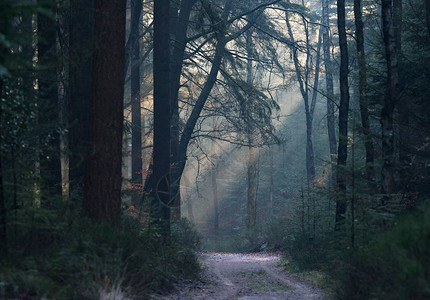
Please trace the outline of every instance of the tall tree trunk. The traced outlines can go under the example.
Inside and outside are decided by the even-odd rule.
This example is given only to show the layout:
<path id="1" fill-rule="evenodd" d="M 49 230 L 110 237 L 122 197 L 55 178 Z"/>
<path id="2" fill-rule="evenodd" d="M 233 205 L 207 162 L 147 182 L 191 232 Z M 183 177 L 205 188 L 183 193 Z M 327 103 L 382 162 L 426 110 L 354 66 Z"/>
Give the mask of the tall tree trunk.
<path id="1" fill-rule="evenodd" d="M 131 200 L 134 204 L 139 203 L 141 197 L 139 191 L 141 190 L 142 182 L 142 130 L 140 82 L 141 78 L 140 73 L 140 55 L 139 32 L 140 22 L 143 5 L 142 0 L 131 0 L 131 20 L 130 37 L 134 42 L 131 46 L 130 60 L 131 64 L 131 75 L 130 73 L 131 80 L 130 84 L 131 92 L 132 127 L 132 176 L 131 181 L 134 186 Z"/>
<path id="2" fill-rule="evenodd" d="M 159 0 L 154 2 L 154 39 L 153 43 L 154 47 L 153 58 L 154 96 L 154 126 L 153 149 L 153 188 L 154 200 L 152 205 L 153 215 L 157 222 L 167 231 L 169 231 L 171 198 L 170 189 L 170 167 L 171 151 L 170 146 L 171 128 L 171 104 L 170 81 L 170 0 Z"/>
<path id="3" fill-rule="evenodd" d="M 114 1 L 95 0 L 95 9 L 94 42 L 92 73 L 92 88 L 90 106 L 89 143 L 90 147 L 84 186 L 85 214 L 94 219 L 105 219 L 115 224 L 119 223 L 121 204 L 121 181 L 123 114 L 124 75 L 126 0 Z"/>
<path id="4" fill-rule="evenodd" d="M 384 42 L 387 67 L 387 80 L 386 93 L 384 97 L 383 107 L 381 113 L 382 141 L 382 151 L 383 159 L 381 192 L 384 194 L 382 204 L 386 204 L 388 202 L 390 195 L 393 191 L 394 154 L 394 141 L 393 116 L 395 105 L 398 100 L 399 80 L 398 67 L 397 50 L 392 15 L 392 4 L 391 0 L 382 0 L 381 10 Z"/>
<path id="5" fill-rule="evenodd" d="M 393 8 L 392 15 L 393 28 L 397 55 L 401 55 L 402 48 L 401 43 L 402 45 L 402 15 L 403 7 L 402 0 L 393 0 L 392 3 Z"/>
<path id="6" fill-rule="evenodd" d="M 89 109 L 89 105 L 91 96 L 93 31 L 94 23 L 94 0 L 70 0 L 69 57 L 69 84 L 68 105 L 67 109 L 68 115 L 69 183 L 70 192 L 78 197 L 82 197 L 83 193 L 83 184 L 88 154 Z"/>
<path id="7" fill-rule="evenodd" d="M 254 228 L 256 223 L 255 187 L 256 167 L 255 155 L 254 151 L 253 142 L 253 128 L 252 117 L 251 117 L 253 109 L 252 102 L 253 104 L 253 95 L 249 93 L 247 97 L 247 101 L 245 109 L 246 111 L 247 132 L 248 144 L 247 177 L 248 181 L 247 192 L 247 202 L 248 222 L 247 224 L 248 228 Z M 252 30 L 248 30 L 246 33 L 246 45 L 247 57 L 249 58 L 253 57 L 253 53 Z M 253 64 L 251 59 L 247 59 L 247 72 L 246 76 L 248 86 L 251 86 L 253 82 L 252 71 Z"/>
<path id="8" fill-rule="evenodd" d="M 41 179 L 40 192 L 42 205 L 49 207 L 52 199 L 61 197 L 61 173 L 60 150 L 60 139 L 58 127 L 59 125 L 59 107 L 58 98 L 56 40 L 56 22 L 54 16 L 49 16 L 39 13 L 37 22 L 38 40 L 38 85 L 39 89 L 38 112 L 38 120 L 40 128 L 40 144 L 41 148 L 40 159 L 40 171 Z"/>
<path id="9" fill-rule="evenodd" d="M 182 175 L 187 158 L 187 149 L 193 133 L 196 124 L 208 97 L 217 79 L 217 77 L 221 64 L 225 49 L 225 45 L 230 41 L 236 38 L 242 34 L 252 26 L 253 22 L 248 22 L 244 27 L 234 34 L 226 35 L 228 25 L 226 21 L 232 7 L 232 0 L 226 0 L 220 22 L 217 23 L 217 28 L 216 35 L 217 43 L 214 56 L 212 60 L 212 66 L 198 98 L 197 99 L 193 109 L 184 127 L 179 144 L 172 174 L 172 182 L 174 183 L 172 186 L 171 194 L 174 195 L 179 191 L 179 187 L 178 183 Z"/>
<path id="10" fill-rule="evenodd" d="M 171 89 L 171 154 L 171 163 L 174 164 L 176 159 L 179 142 L 179 99 L 178 95 L 180 86 L 180 81 L 186 44 L 187 32 L 191 10 L 196 0 L 182 0 L 179 7 L 179 15 L 176 15 L 171 25 L 174 31 L 174 39 L 172 42 L 171 75 L 170 87 Z M 172 212 L 172 219 L 176 220 L 180 218 L 181 214 L 180 182 L 180 178 L 172 184 L 177 185 L 177 193 L 172 196 L 174 202 Z"/>
<path id="11" fill-rule="evenodd" d="M 328 8 L 328 0 L 322 0 L 323 43 L 324 55 L 324 59 L 326 76 L 325 80 L 326 82 L 327 104 L 327 126 L 329 142 L 331 169 L 330 185 L 334 188 L 336 181 L 336 172 L 337 156 L 337 152 L 336 145 L 337 147 L 335 128 L 334 103 L 334 95 L 333 80 L 331 59 L 330 48 L 330 38 L 329 34 L 330 30 L 330 22 Z"/>
<path id="12" fill-rule="evenodd" d="M 295 41 L 289 19 L 289 14 L 290 13 L 286 12 L 286 23 L 292 46 L 290 48 L 293 53 L 293 58 L 295 69 L 296 74 L 305 107 L 306 125 L 306 162 L 307 180 L 307 184 L 310 185 L 314 181 L 315 177 L 314 153 L 313 149 L 312 136 L 312 124 L 313 112 L 311 112 L 311 106 L 309 102 L 309 94 L 307 84 L 307 79 L 309 76 L 309 71 L 308 62 L 310 58 L 310 54 L 309 49 L 310 45 L 307 42 L 307 47 L 306 70 L 304 76 L 302 73 L 296 47 L 294 45 Z M 308 42 L 308 30 L 305 26 L 306 36 Z"/>
<path id="13" fill-rule="evenodd" d="M 216 234 L 218 233 L 219 229 L 219 215 L 218 194 L 217 176 L 218 168 L 218 161 L 215 161 L 213 165 L 212 172 L 211 171 L 212 189 L 213 200 L 214 216 L 214 230 Z M 215 142 L 213 139 L 211 142 L 211 154 L 214 158 L 215 156 Z M 214 120 L 213 121 L 212 127 L 215 132 L 217 130 L 216 119 L 215 115 L 212 120 Z"/>
<path id="14" fill-rule="evenodd" d="M 219 229 L 219 212 L 218 199 L 218 195 L 217 176 L 217 167 L 215 164 L 211 173 L 212 187 L 213 191 L 213 195 L 214 215 L 214 230 L 216 234 L 218 233 Z"/>
<path id="15" fill-rule="evenodd" d="M 430 36 L 430 1 L 426 0 L 424 0 L 425 4 L 426 14 L 426 20 L 427 28 L 429 36 Z"/>
<path id="16" fill-rule="evenodd" d="M 2 99 L 3 83 L 3 79 L 0 78 L 0 246 L 0 250 L 6 249 L 7 239 L 7 216 L 5 199 L 4 195 L 3 178 L 3 171 L 2 158 L 3 154 L 1 149 L 3 149 L 3 143 L 2 139 L 3 133 L 2 119 L 3 115 Z"/>
<path id="17" fill-rule="evenodd" d="M 345 0 L 337 0 L 338 26 L 340 53 L 341 57 L 340 66 L 340 94 L 339 117 L 339 135 L 337 171 L 337 187 L 341 196 L 336 203 L 335 225 L 335 229 L 339 230 L 345 219 L 346 207 L 347 207 L 345 194 L 346 190 L 346 171 L 347 153 L 348 131 L 349 96 L 348 75 L 348 53 L 346 32 L 345 23 Z"/>
<path id="18" fill-rule="evenodd" d="M 312 123 L 310 113 L 308 113 L 310 112 L 306 113 L 306 162 L 307 178 L 307 182 L 308 186 L 312 184 L 314 182 L 316 174 L 315 171 L 315 163 L 313 146 L 312 137 Z"/>
<path id="19" fill-rule="evenodd" d="M 269 191 L 269 216 L 271 221 L 274 215 L 274 203 L 273 199 L 274 189 L 274 168 L 273 161 L 274 151 L 273 147 L 275 146 L 271 146 L 269 152 L 270 150 L 270 154 L 269 175 L 270 186 Z"/>
<path id="20" fill-rule="evenodd" d="M 411 179 L 413 177 L 411 149 L 413 142 L 413 137 L 410 133 L 410 124 L 412 113 L 413 105 L 412 105 L 406 101 L 399 101 L 396 104 L 396 110 L 394 118 L 397 122 L 395 132 L 397 142 L 399 165 L 399 171 L 398 175 L 399 179 L 396 183 L 395 191 L 400 191 L 404 194 L 410 193 Z M 402 71 L 402 61 L 403 55 L 401 54 L 402 50 L 401 44 L 402 38 L 401 39 L 402 31 L 402 1 L 396 0 L 393 3 L 393 22 L 399 68 L 399 78 Z M 430 1 L 426 1 L 427 24 L 430 35 L 430 15 L 428 14 L 430 9 Z M 399 79 L 399 90 L 403 90 L 402 84 L 403 80 Z"/>
<path id="21" fill-rule="evenodd" d="M 318 35 L 318 40 L 316 54 L 315 70 L 312 97 L 309 114 L 310 124 L 308 127 L 309 128 L 307 136 L 307 148 L 309 148 L 308 152 L 310 157 L 308 158 L 309 162 L 310 168 L 309 172 L 311 181 L 308 183 L 312 183 L 315 179 L 316 174 L 315 173 L 314 151 L 312 139 L 312 132 L 313 120 L 316 103 L 318 91 L 319 84 L 320 66 L 321 46 L 322 40 L 322 32 L 320 28 Z"/>
<path id="22" fill-rule="evenodd" d="M 359 100 L 361 117 L 361 121 L 365 138 L 366 166 L 366 176 L 370 187 L 373 189 L 375 182 L 374 159 L 374 150 L 370 128 L 368 107 L 367 98 L 367 87 L 366 64 L 364 42 L 364 32 L 361 7 L 361 0 L 354 0 L 354 12 L 356 31 L 356 40 L 359 74 Z"/>
<path id="23" fill-rule="evenodd" d="M 256 173 L 255 158 L 254 148 L 252 147 L 248 147 L 247 170 L 247 177 L 248 181 L 247 192 L 247 208 L 248 218 L 247 227 L 251 229 L 255 227 L 256 221 L 255 198 L 255 177 Z"/>
<path id="24" fill-rule="evenodd" d="M 172 176 L 172 182 L 179 182 L 183 172 L 187 158 L 187 148 L 192 136 L 193 131 L 201 112 L 212 89 L 216 81 L 218 72 L 221 64 L 226 42 L 223 35 L 218 42 L 216 47 L 211 69 L 202 90 L 188 119 L 183 130 L 179 144 Z M 172 185 L 172 195 L 175 195 L 179 190 L 179 185 Z"/>

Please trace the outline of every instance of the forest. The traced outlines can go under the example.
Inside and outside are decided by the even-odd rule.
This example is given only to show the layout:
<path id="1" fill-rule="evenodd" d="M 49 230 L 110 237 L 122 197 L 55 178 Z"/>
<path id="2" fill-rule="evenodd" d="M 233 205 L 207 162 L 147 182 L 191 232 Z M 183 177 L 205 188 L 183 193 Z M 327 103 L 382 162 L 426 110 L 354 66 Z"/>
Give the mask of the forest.
<path id="1" fill-rule="evenodd" d="M 430 0 L 0 0 L 0 299 L 400 299 L 430 299 Z"/>

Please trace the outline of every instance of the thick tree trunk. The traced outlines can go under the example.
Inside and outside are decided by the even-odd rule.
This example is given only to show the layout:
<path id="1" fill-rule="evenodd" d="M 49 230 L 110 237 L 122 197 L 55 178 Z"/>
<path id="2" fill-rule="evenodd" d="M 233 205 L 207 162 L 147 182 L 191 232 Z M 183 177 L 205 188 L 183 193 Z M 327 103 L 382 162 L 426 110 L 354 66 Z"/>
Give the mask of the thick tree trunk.
<path id="1" fill-rule="evenodd" d="M 140 192 L 142 184 L 142 130 L 140 82 L 141 78 L 140 73 L 140 55 L 139 32 L 140 19 L 143 7 L 143 3 L 142 0 L 131 0 L 131 20 L 130 37 L 134 42 L 131 46 L 130 60 L 131 64 L 130 84 L 131 92 L 132 127 L 132 176 L 131 181 L 134 186 L 131 200 L 133 204 L 139 203 L 141 196 Z"/>
<path id="2" fill-rule="evenodd" d="M 354 12 L 356 31 L 356 40 L 359 74 L 359 100 L 361 117 L 361 121 L 365 138 L 366 166 L 366 175 L 370 188 L 373 189 L 375 182 L 374 159 L 374 149 L 372 140 L 372 136 L 370 128 L 369 116 L 367 98 L 367 87 L 366 64 L 364 42 L 364 32 L 361 7 L 361 0 L 354 0 Z"/>
<path id="3" fill-rule="evenodd" d="M 89 109 L 89 105 L 91 96 L 92 68 L 92 57 L 94 14 L 94 0 L 73 0 L 70 2 L 69 55 L 69 84 L 68 105 L 67 109 L 68 115 L 68 125 L 69 185 L 70 192 L 80 198 L 83 194 L 83 184 L 88 154 Z"/>
<path id="4" fill-rule="evenodd" d="M 2 101 L 0 103 L 0 246 L 0 250 L 6 249 L 7 239 L 7 216 L 5 199 L 4 195 L 3 178 L 3 171 L 2 158 L 3 154 L 1 150 L 3 147 L 3 143 L 2 138 L 3 134 L 2 123 L 3 112 Z M 0 99 L 2 99 L 3 81 L 0 77 Z"/>
<path id="5" fill-rule="evenodd" d="M 171 25 L 174 30 L 174 39 L 172 42 L 173 50 L 172 48 L 171 69 L 171 112 L 172 116 L 171 121 L 171 163 L 174 164 L 176 159 L 179 142 L 179 99 L 178 95 L 180 86 L 180 81 L 186 44 L 187 32 L 191 10 L 196 0 L 182 0 L 179 9 L 179 15 L 177 15 L 174 21 Z M 174 195 L 172 195 L 174 203 L 172 211 L 172 219 L 176 220 L 181 217 L 181 202 L 179 185 L 180 183 L 180 178 L 178 182 L 173 182 L 174 185 L 178 185 L 178 192 Z"/>
<path id="6" fill-rule="evenodd" d="M 153 68 L 154 86 L 154 126 L 153 149 L 153 188 L 154 200 L 152 204 L 153 216 L 158 223 L 167 231 L 169 232 L 171 199 L 170 173 L 171 151 L 170 147 L 171 125 L 170 66 L 170 0 L 159 0 L 154 2 L 154 47 L 153 58 L 154 64 Z"/>
<path id="7" fill-rule="evenodd" d="M 330 42 L 329 29 L 330 23 L 328 9 L 328 0 L 323 0 L 322 2 L 323 42 L 324 58 L 326 77 L 327 109 L 327 126 L 329 142 L 331 169 L 330 185 L 334 187 L 336 183 L 336 172 L 337 156 L 337 152 L 336 145 L 337 147 L 335 128 L 334 103 L 334 95 L 333 80 L 331 59 L 330 48 Z"/>
<path id="8" fill-rule="evenodd" d="M 348 126 L 349 101 L 348 70 L 348 53 L 346 33 L 345 22 L 345 0 L 337 0 L 338 23 L 339 41 L 341 58 L 340 65 L 340 94 L 339 117 L 339 135 L 337 171 L 337 185 L 340 195 L 336 203 L 335 228 L 339 230 L 345 219 L 346 207 L 347 207 L 345 194 L 346 190 L 346 166 L 347 158 Z"/>
<path id="9" fill-rule="evenodd" d="M 429 36 L 430 36 L 430 1 L 428 0 L 424 0 L 425 4 L 426 14 L 426 20 L 427 28 Z"/>
<path id="10" fill-rule="evenodd" d="M 178 93 L 180 85 L 180 77 L 181 77 L 184 54 L 187 42 L 187 32 L 191 10 L 196 0 L 182 0 L 180 5 L 180 9 L 179 14 L 176 19 L 175 26 L 174 39 L 172 42 L 173 47 L 172 51 L 171 68 L 171 92 L 172 106 L 177 105 L 178 99 Z M 171 113 L 175 112 L 173 109 Z"/>
<path id="11" fill-rule="evenodd" d="M 41 177 L 40 194 L 42 205 L 49 207 L 53 199 L 61 197 L 61 173 L 60 150 L 60 137 L 57 128 L 59 125 L 59 110 L 58 95 L 57 66 L 56 43 L 56 30 L 57 26 L 54 17 L 39 14 L 37 23 L 38 37 L 38 85 L 39 89 L 38 112 L 38 120 L 40 128 L 40 143 L 41 147 L 40 160 L 40 173 Z"/>
<path id="12" fill-rule="evenodd" d="M 402 39 L 402 15 L 403 7 L 402 0 L 393 0 L 392 3 L 393 7 L 392 16 L 393 27 L 394 33 L 395 43 L 396 47 L 397 55 L 400 55 L 402 50 L 402 45 L 401 47 Z M 426 1 L 429 2 L 428 0 Z"/>
<path id="13" fill-rule="evenodd" d="M 124 70 L 125 48 L 125 30 L 126 0 L 113 1 L 95 0 L 95 11 L 94 42 L 92 73 L 92 89 L 90 105 L 89 150 L 90 156 L 88 160 L 85 178 L 84 194 L 85 202 L 85 214 L 94 219 L 104 219 L 116 224 L 119 222 L 121 205 L 121 180 L 123 116 Z"/>
<path id="14" fill-rule="evenodd" d="M 383 33 L 387 66 L 387 82 L 386 93 L 384 99 L 383 107 L 381 113 L 382 141 L 382 152 L 383 158 L 381 191 L 384 195 L 382 202 L 382 204 L 386 204 L 393 191 L 394 154 L 394 140 L 393 119 L 393 115 L 396 102 L 398 102 L 399 78 L 398 69 L 397 50 L 394 27 L 392 17 L 392 5 L 391 0 L 382 0 L 381 13 L 382 17 Z"/>
<path id="15" fill-rule="evenodd" d="M 20 76 L 22 76 L 22 90 L 24 97 L 33 101 L 36 99 L 35 87 L 35 80 L 36 75 L 33 67 L 27 67 L 20 70 Z M 32 40 L 36 34 L 32 34 L 23 41 L 21 45 L 22 49 L 22 60 L 29 64 L 34 61 L 35 57 L 36 48 Z M 34 32 L 34 21 L 36 18 L 35 14 L 28 16 L 22 16 L 23 20 L 23 32 Z M 37 126 L 37 122 L 35 119 L 33 126 Z M 33 103 L 34 107 L 36 107 L 37 103 Z M 38 158 L 34 160 L 38 161 Z"/>

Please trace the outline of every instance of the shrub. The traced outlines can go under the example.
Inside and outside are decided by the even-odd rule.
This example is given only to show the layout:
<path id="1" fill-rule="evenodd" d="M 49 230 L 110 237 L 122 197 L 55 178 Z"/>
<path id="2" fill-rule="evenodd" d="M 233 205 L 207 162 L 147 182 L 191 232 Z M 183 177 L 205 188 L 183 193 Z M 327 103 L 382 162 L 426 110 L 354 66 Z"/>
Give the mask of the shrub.
<path id="1" fill-rule="evenodd" d="M 34 297 L 56 299 L 97 299 L 114 295 L 145 295 L 152 290 L 169 287 L 179 277 L 196 278 L 200 269 L 195 251 L 199 240 L 195 231 L 190 225 L 183 222 L 181 226 L 172 226 L 172 237 L 163 237 L 157 228 L 142 225 L 134 218 L 124 215 L 119 227 L 103 222 L 97 222 L 84 218 L 74 217 L 70 223 L 57 221 L 61 218 L 53 212 L 47 213 L 42 210 L 34 210 L 32 219 L 16 224 L 18 232 L 24 233 L 15 237 L 14 243 L 10 243 L 8 254 L 0 258 L 0 298 L 19 298 Z M 34 234 L 36 242 L 42 233 L 44 240 L 43 245 L 29 243 L 28 239 Z M 40 212 L 45 217 L 37 216 Z M 31 251 L 31 245 L 36 247 Z"/>
<path id="2" fill-rule="evenodd" d="M 345 275 L 341 279 L 342 285 L 338 292 L 341 299 L 430 299 L 430 206 L 427 204 L 422 206 L 415 211 L 397 218 L 391 231 L 374 237 L 353 256 L 345 271 Z"/>

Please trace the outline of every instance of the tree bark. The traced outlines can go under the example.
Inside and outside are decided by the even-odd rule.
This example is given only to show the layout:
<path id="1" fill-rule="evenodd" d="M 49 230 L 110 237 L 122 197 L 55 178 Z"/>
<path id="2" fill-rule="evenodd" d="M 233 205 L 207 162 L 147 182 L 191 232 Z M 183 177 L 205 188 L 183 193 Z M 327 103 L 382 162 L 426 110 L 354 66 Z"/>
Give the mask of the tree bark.
<path id="1" fill-rule="evenodd" d="M 398 67 L 397 50 L 392 15 L 392 4 L 391 0 L 382 0 L 381 9 L 383 32 L 387 70 L 387 79 L 386 92 L 384 97 L 383 106 L 381 113 L 382 141 L 382 146 L 383 164 L 381 173 L 382 177 L 381 191 L 384 195 L 382 201 L 383 205 L 387 204 L 393 191 L 394 154 L 394 141 L 393 116 L 395 105 L 398 100 L 399 80 Z"/>
<path id="2" fill-rule="evenodd" d="M 212 186 L 213 203 L 214 213 L 214 228 L 215 234 L 218 234 L 219 230 L 219 215 L 218 194 L 217 176 L 218 170 L 218 161 L 215 160 L 216 155 L 215 152 L 215 142 L 213 139 L 211 142 L 211 155 L 214 157 L 214 161 L 211 174 Z M 213 117 L 212 122 L 213 120 L 212 127 L 215 132 L 217 129 L 216 121 L 216 117 Z"/>
<path id="3" fill-rule="evenodd" d="M 3 79 L 0 78 L 0 246 L 0 250 L 6 249 L 7 241 L 7 215 L 5 199 L 4 195 L 3 178 L 3 171 L 2 158 L 3 154 L 1 150 L 3 147 L 3 139 L 2 141 L 3 131 L 2 121 L 3 113 L 2 100 L 3 83 Z"/>
<path id="4" fill-rule="evenodd" d="M 392 3 L 393 7 L 392 16 L 393 27 L 394 33 L 395 43 L 396 47 L 397 55 L 400 55 L 402 50 L 402 45 L 401 47 L 402 41 L 402 13 L 403 7 L 402 0 L 393 0 Z"/>
<path id="5" fill-rule="evenodd" d="M 253 100 L 253 95 L 248 93 L 247 97 L 247 101 L 245 109 L 246 120 L 248 144 L 247 177 L 248 181 L 247 192 L 247 203 L 248 221 L 247 225 L 249 229 L 255 227 L 256 221 L 255 188 L 256 166 L 255 156 L 253 144 L 253 131 L 252 114 L 253 108 L 252 104 Z M 247 57 L 249 58 L 253 57 L 252 30 L 248 30 L 246 33 L 246 47 Z M 251 86 L 253 82 L 252 71 L 253 64 L 251 59 L 248 59 L 247 62 L 246 74 L 246 78 L 248 86 Z"/>
<path id="6" fill-rule="evenodd" d="M 61 172 L 60 147 L 59 122 L 59 112 L 57 70 L 56 39 L 56 30 L 57 26 L 53 16 L 49 16 L 39 13 L 37 22 L 38 40 L 38 85 L 39 89 L 38 102 L 38 121 L 40 129 L 40 144 L 41 148 L 40 159 L 40 170 L 41 180 L 40 189 L 41 205 L 49 207 L 54 199 L 61 197 Z"/>
<path id="7" fill-rule="evenodd" d="M 141 81 L 140 70 L 140 55 L 139 32 L 139 28 L 143 4 L 142 0 L 131 0 L 131 17 L 130 40 L 134 40 L 131 46 L 130 60 L 131 64 L 130 84 L 131 94 L 132 128 L 132 176 L 131 181 L 133 185 L 131 202 L 135 204 L 139 203 L 141 196 L 140 192 L 142 184 L 142 129 L 141 106 L 140 79 Z"/>
<path id="8" fill-rule="evenodd" d="M 196 0 L 181 0 L 179 15 L 176 16 L 175 21 L 172 26 L 174 30 L 174 39 L 172 42 L 171 75 L 171 116 L 172 114 L 171 123 L 171 163 L 174 164 L 176 159 L 179 142 L 179 99 L 178 95 L 180 86 L 180 81 L 185 50 L 187 42 L 186 40 L 187 36 L 187 32 L 191 10 Z M 172 219 L 176 220 L 181 217 L 181 213 L 180 182 L 173 182 L 174 185 L 178 185 L 178 192 L 174 195 L 172 195 L 174 203 L 172 211 Z"/>
<path id="9" fill-rule="evenodd" d="M 312 97 L 309 114 L 310 124 L 307 136 L 307 148 L 309 148 L 308 152 L 310 157 L 309 158 L 309 164 L 311 169 L 309 171 L 311 181 L 309 183 L 311 184 L 315 179 L 316 174 L 315 169 L 315 164 L 314 151 L 312 139 L 312 130 L 314 114 L 316 103 L 318 91 L 319 83 L 320 67 L 320 63 L 322 36 L 321 27 L 318 34 L 318 40 L 316 54 L 315 71 L 313 88 Z"/>
<path id="10" fill-rule="evenodd" d="M 67 110 L 68 114 L 69 186 L 70 192 L 79 197 L 83 196 L 83 184 L 88 154 L 89 109 L 89 105 L 91 96 L 92 68 L 93 31 L 94 21 L 94 0 L 72 0 L 70 4 L 69 53 L 69 81 L 68 104 Z"/>
<path id="11" fill-rule="evenodd" d="M 339 136 L 337 169 L 337 187 L 341 197 L 336 202 L 335 225 L 335 229 L 338 231 L 343 224 L 345 219 L 346 207 L 347 207 L 345 198 L 346 186 L 346 165 L 347 159 L 348 127 L 349 97 L 350 99 L 348 81 L 348 53 L 346 32 L 345 23 L 345 0 L 337 0 L 338 26 L 340 53 L 341 57 L 340 66 L 340 94 L 339 117 Z"/>
<path id="12" fill-rule="evenodd" d="M 370 188 L 373 189 L 375 184 L 374 157 L 374 149 L 372 140 L 372 136 L 370 128 L 369 116 L 367 98 L 367 84 L 366 65 L 364 41 L 364 29 L 362 17 L 361 0 L 354 0 L 354 12 L 356 31 L 356 42 L 359 73 L 359 101 L 361 117 L 361 121 L 365 138 L 366 166 L 366 176 Z"/>
<path id="13" fill-rule="evenodd" d="M 294 45 L 295 45 L 295 41 L 289 19 L 289 15 L 286 11 L 286 22 L 292 46 L 290 48 L 293 53 L 293 59 L 297 78 L 304 103 L 305 107 L 306 125 L 306 161 L 307 181 L 308 187 L 315 179 L 315 172 L 314 155 L 312 139 L 312 122 L 313 116 L 311 110 L 311 106 L 309 103 L 309 90 L 306 83 L 309 76 L 309 69 L 307 64 L 306 68 L 306 72 L 303 77 L 300 64 L 297 54 L 297 50 Z M 306 62 L 308 62 L 310 54 L 309 49 L 307 49 L 307 55 Z M 308 42 L 308 32 L 307 28 L 305 28 L 307 40 Z M 309 43 L 307 43 L 307 47 L 310 47 Z M 306 82 L 302 79 L 305 78 Z"/>
<path id="14" fill-rule="evenodd" d="M 95 6 L 94 45 L 92 67 L 92 88 L 90 105 L 89 142 L 89 150 L 90 156 L 87 163 L 87 170 L 85 176 L 84 196 L 85 202 L 85 214 L 94 219 L 104 219 L 115 224 L 119 223 L 121 204 L 121 180 L 123 117 L 124 69 L 125 50 L 124 46 L 125 40 L 126 0 L 114 1 L 95 0 Z"/>
<path id="15" fill-rule="evenodd" d="M 153 149 L 153 188 L 154 200 L 152 205 L 153 213 L 153 217 L 168 233 L 170 225 L 170 210 L 171 202 L 170 170 L 171 150 L 170 146 L 171 130 L 171 104 L 170 81 L 170 0 L 158 0 L 154 2 L 154 39 L 153 43 L 154 47 L 153 58 L 154 96 L 154 126 Z"/>
<path id="16" fill-rule="evenodd" d="M 331 59 L 330 50 L 330 41 L 329 30 L 330 22 L 328 10 L 328 0 L 323 0 L 322 3 L 323 41 L 324 58 L 326 77 L 327 109 L 327 129 L 328 133 L 330 154 L 331 168 L 330 185 L 335 187 L 336 181 L 336 172 L 337 156 L 337 152 L 336 145 L 337 147 L 335 128 L 334 103 L 334 95 L 333 80 Z"/>
<path id="17" fill-rule="evenodd" d="M 213 169 L 211 173 L 212 186 L 213 192 L 214 215 L 214 230 L 216 234 L 218 233 L 219 229 L 219 212 L 218 201 L 218 197 L 217 176 L 217 167 L 214 165 Z"/>
<path id="18" fill-rule="evenodd" d="M 272 146 L 269 151 L 270 151 L 270 155 L 269 174 L 270 187 L 269 192 L 269 216 L 271 221 L 274 215 L 274 203 L 273 199 L 274 189 L 274 166 L 273 161 L 274 151 L 273 147 L 275 146 Z"/>
<path id="19" fill-rule="evenodd" d="M 426 14 L 426 20 L 427 28 L 429 36 L 430 36 L 430 1 L 426 0 L 424 0 L 425 4 Z"/>
<path id="20" fill-rule="evenodd" d="M 248 219 L 247 226 L 249 230 L 255 227 L 256 221 L 255 198 L 255 176 L 256 172 L 255 159 L 255 155 L 253 147 L 249 147 L 248 150 L 247 173 L 248 184 L 247 191 L 247 207 Z"/>

